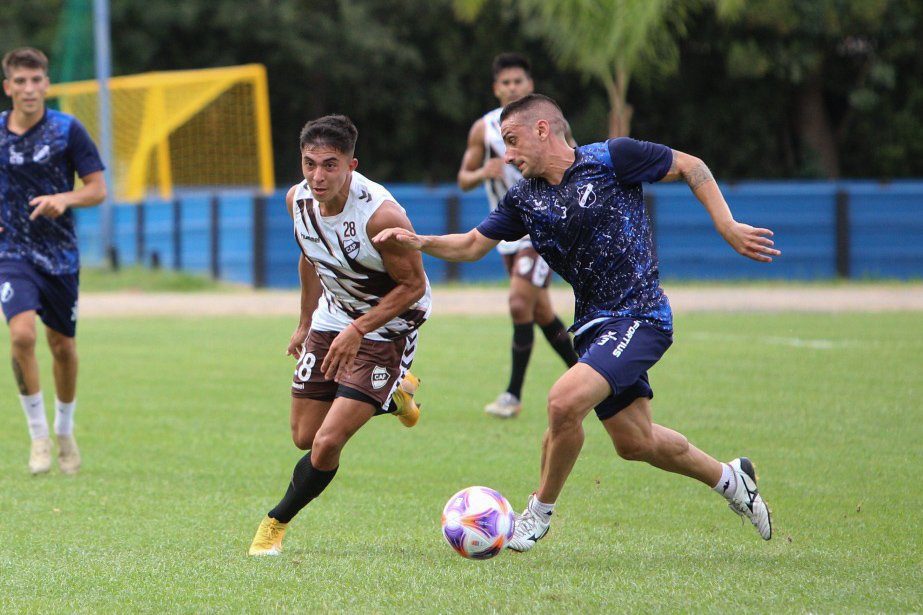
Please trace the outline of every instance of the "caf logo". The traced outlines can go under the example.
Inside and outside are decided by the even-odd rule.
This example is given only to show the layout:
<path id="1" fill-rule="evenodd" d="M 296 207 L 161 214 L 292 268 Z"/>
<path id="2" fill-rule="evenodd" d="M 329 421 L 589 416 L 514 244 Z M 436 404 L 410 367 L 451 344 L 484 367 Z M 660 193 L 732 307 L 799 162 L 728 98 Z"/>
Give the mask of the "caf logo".
<path id="1" fill-rule="evenodd" d="M 371 385 L 374 390 L 378 390 L 384 387 L 390 379 L 390 376 L 385 368 L 377 365 L 373 370 L 371 377 Z"/>

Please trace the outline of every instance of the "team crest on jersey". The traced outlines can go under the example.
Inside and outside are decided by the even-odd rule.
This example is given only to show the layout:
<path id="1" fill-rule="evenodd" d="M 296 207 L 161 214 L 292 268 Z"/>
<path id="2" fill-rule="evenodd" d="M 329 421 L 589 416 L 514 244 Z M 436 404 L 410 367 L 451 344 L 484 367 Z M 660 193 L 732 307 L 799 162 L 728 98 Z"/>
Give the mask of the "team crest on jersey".
<path id="1" fill-rule="evenodd" d="M 358 241 L 354 241 L 349 243 L 344 246 L 344 250 L 347 255 L 351 257 L 355 255 L 359 251 L 360 247 L 360 243 Z"/>
<path id="2" fill-rule="evenodd" d="M 587 208 L 593 205 L 597 199 L 593 189 L 594 187 L 592 183 L 589 183 L 579 189 L 578 188 L 579 204 L 580 208 Z"/>
<path id="3" fill-rule="evenodd" d="M 390 378 L 390 376 L 385 368 L 381 366 L 377 366 L 372 370 L 371 381 L 371 385 L 374 390 L 380 390 L 386 385 Z"/>
<path id="4" fill-rule="evenodd" d="M 0 288 L 0 302 L 7 303 L 14 295 L 14 291 L 10 282 L 6 281 Z"/>
<path id="5" fill-rule="evenodd" d="M 45 144 L 40 148 L 36 149 L 33 155 L 33 162 L 42 163 L 46 161 L 50 158 L 50 149 L 49 145 Z"/>

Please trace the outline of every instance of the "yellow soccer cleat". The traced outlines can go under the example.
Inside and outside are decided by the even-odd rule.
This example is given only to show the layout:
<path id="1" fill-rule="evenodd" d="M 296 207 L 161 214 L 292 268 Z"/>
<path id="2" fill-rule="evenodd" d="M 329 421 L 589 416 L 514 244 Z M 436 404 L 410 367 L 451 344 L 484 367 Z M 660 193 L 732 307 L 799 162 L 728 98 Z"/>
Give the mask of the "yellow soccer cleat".
<path id="1" fill-rule="evenodd" d="M 81 458 L 79 449 L 73 436 L 58 435 L 58 462 L 61 473 L 70 475 L 77 474 L 81 465 Z"/>
<path id="2" fill-rule="evenodd" d="M 392 396 L 396 409 L 393 414 L 399 419 L 404 426 L 408 427 L 412 427 L 418 422 L 420 415 L 420 408 L 413 398 L 414 394 L 422 382 L 408 370 L 397 389 Z"/>
<path id="3" fill-rule="evenodd" d="M 282 523 L 273 518 L 267 516 L 262 521 L 258 529 L 248 552 L 250 556 L 272 556 L 281 554 L 283 549 L 282 542 L 287 527 L 287 523 Z"/>

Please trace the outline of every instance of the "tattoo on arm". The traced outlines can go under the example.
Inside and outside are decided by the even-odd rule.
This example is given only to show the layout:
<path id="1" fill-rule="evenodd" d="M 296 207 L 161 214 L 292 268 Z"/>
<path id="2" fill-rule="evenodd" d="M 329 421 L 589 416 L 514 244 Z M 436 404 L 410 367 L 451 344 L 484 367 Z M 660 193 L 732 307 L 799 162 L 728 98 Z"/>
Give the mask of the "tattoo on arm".
<path id="1" fill-rule="evenodd" d="M 695 191 L 696 189 L 704 184 L 714 180 L 713 175 L 704 162 L 698 162 L 688 173 L 684 174 L 684 178 L 689 186 L 691 190 Z M 676 164 L 674 159 L 674 165 Z"/>
<path id="2" fill-rule="evenodd" d="M 12 367 L 15 379 L 21 395 L 28 395 L 27 387 L 24 379 L 24 375 L 21 367 L 16 360 L 17 359 L 12 359 Z"/>

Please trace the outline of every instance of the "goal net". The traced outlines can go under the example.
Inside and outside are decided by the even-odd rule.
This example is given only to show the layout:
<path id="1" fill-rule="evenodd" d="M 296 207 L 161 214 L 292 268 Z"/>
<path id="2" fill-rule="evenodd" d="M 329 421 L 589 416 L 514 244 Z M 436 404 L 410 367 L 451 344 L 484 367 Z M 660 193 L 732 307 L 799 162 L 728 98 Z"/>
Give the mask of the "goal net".
<path id="1" fill-rule="evenodd" d="M 220 187 L 254 187 L 270 193 L 274 184 L 266 72 L 262 64 L 222 68 L 148 73 L 110 78 L 110 91 L 113 159 L 110 164 L 114 186 L 110 187 L 115 200 L 126 202 L 142 200 L 152 193 L 170 199 L 177 189 L 204 189 Z M 99 89 L 96 80 L 52 84 L 47 98 L 62 111 L 76 116 L 96 140 L 99 136 L 98 97 Z"/>

